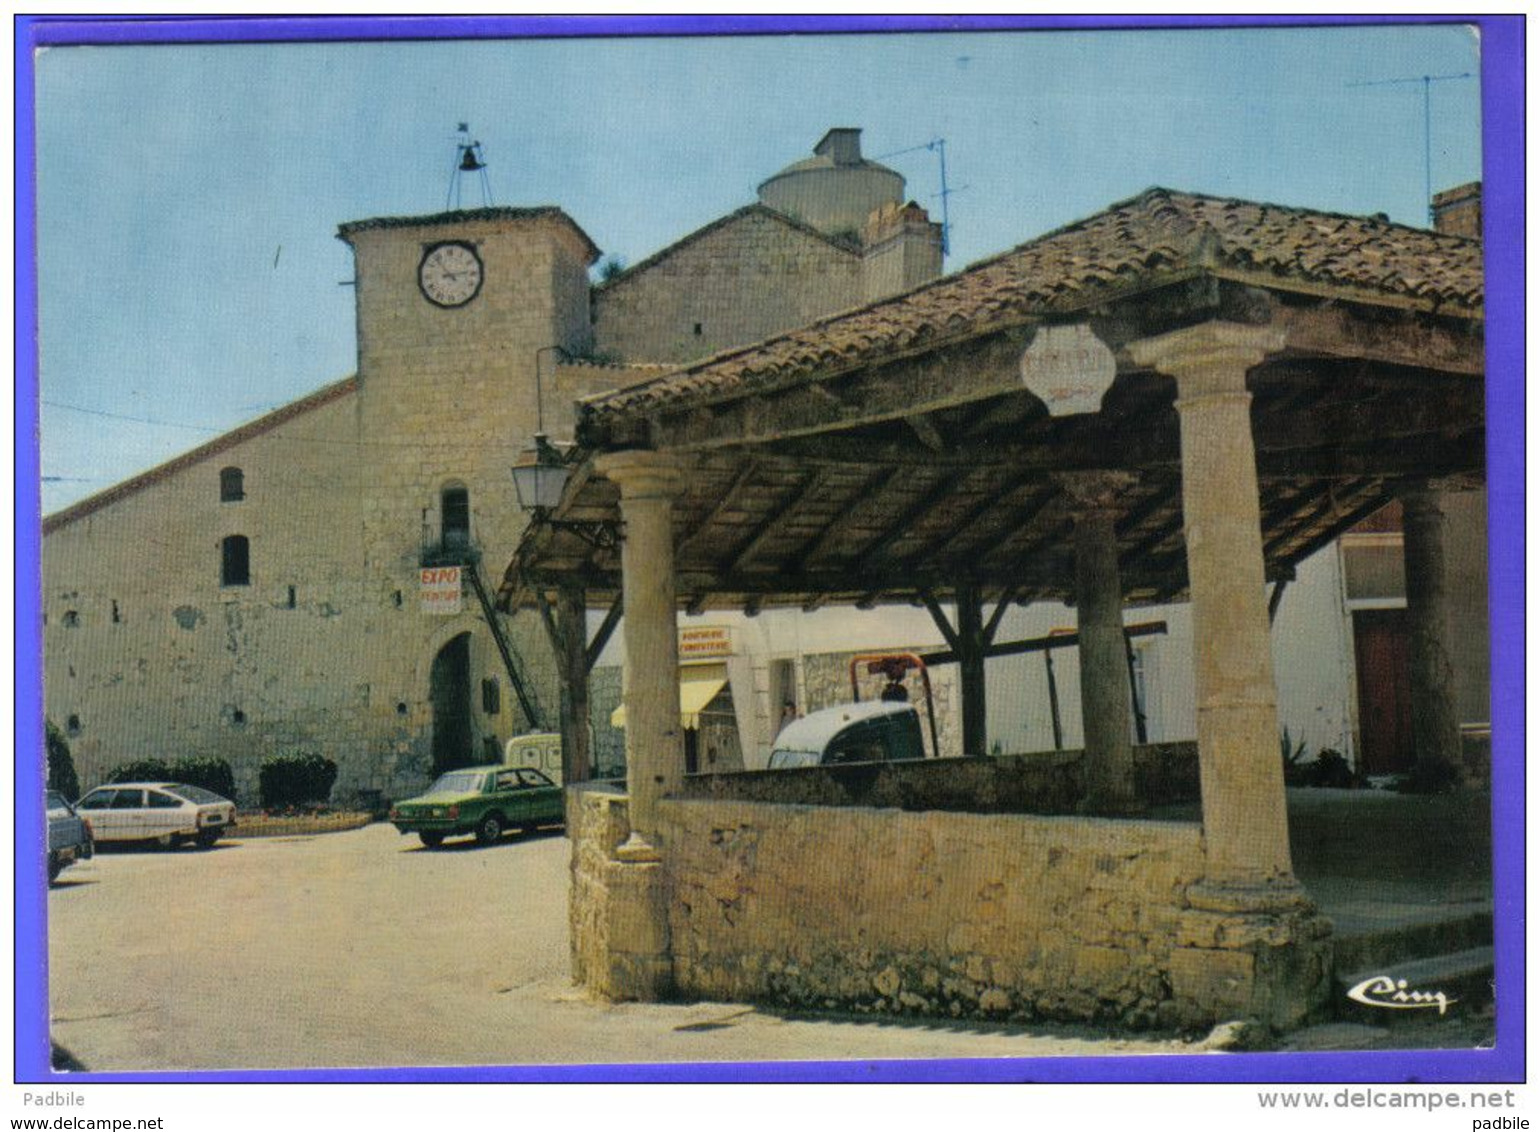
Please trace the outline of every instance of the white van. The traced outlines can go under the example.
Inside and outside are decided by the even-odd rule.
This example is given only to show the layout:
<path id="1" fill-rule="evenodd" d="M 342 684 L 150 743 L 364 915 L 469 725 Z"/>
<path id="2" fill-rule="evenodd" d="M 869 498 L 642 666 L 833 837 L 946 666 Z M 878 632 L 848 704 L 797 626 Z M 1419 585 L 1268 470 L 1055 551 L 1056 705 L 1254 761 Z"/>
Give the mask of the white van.
<path id="1" fill-rule="evenodd" d="M 504 749 L 503 764 L 508 766 L 529 767 L 543 771 L 556 785 L 563 785 L 561 736 L 556 733 L 533 733 L 514 737 L 507 741 Z"/>

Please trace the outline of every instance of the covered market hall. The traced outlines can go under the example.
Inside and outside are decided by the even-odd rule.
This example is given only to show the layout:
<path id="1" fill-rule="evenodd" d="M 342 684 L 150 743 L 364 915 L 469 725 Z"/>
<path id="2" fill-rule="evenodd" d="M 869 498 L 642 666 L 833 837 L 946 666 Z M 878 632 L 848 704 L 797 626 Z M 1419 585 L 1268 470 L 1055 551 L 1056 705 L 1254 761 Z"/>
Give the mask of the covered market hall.
<path id="1" fill-rule="evenodd" d="M 563 647 L 563 712 L 581 780 L 590 643 L 583 613 L 607 609 L 604 632 L 622 625 L 627 770 L 624 789 L 580 782 L 569 789 L 574 977 L 608 998 L 692 997 L 949 1016 L 1103 1019 L 1134 1025 L 1200 1024 L 1244 1016 L 1288 1028 L 1320 1009 L 1333 977 L 1333 927 L 1295 875 L 1286 814 L 1268 608 L 1300 562 L 1394 499 L 1403 507 L 1416 785 L 1435 791 L 1463 774 L 1452 686 L 1445 493 L 1480 488 L 1484 475 L 1483 287 L 1480 241 L 1371 219 L 1156 190 L 903 294 L 580 403 L 564 494 L 527 529 L 499 593 L 503 609 L 539 608 Z M 928 607 L 960 669 L 964 757 L 906 765 L 892 801 L 866 805 L 811 805 L 807 781 L 834 768 L 686 776 L 675 633 L 681 613 L 836 605 Z M 1076 606 L 1085 742 L 1070 797 L 1030 798 L 1038 778 L 1015 782 L 1010 806 L 988 764 L 984 668 L 1004 609 L 1046 599 Z M 1159 790 L 1130 726 L 1124 607 L 1189 601 L 1194 633 L 1198 822 L 1152 817 Z"/>

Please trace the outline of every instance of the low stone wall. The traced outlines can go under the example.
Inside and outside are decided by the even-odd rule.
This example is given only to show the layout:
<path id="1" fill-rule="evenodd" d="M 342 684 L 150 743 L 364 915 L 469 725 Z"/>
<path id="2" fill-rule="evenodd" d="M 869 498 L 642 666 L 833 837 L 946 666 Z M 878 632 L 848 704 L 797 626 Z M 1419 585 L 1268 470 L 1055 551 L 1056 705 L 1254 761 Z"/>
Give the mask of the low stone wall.
<path id="1" fill-rule="evenodd" d="M 569 906 L 571 965 L 575 982 L 604 997 L 617 1000 L 641 997 L 654 998 L 671 991 L 673 983 L 667 931 L 666 892 L 661 864 L 655 861 L 625 862 L 617 859 L 615 849 L 629 834 L 627 797 L 616 788 L 587 784 L 566 792 L 566 819 L 572 855 Z"/>
<path id="2" fill-rule="evenodd" d="M 1084 791 L 1083 751 L 1068 751 L 1018 755 L 862 764 L 687 776 L 681 793 L 684 797 L 826 806 L 889 807 L 909 811 L 935 810 L 973 813 L 1074 814 Z M 1136 788 L 1148 806 L 1197 801 L 1199 789 L 1196 743 L 1184 742 L 1135 747 Z"/>
<path id="3" fill-rule="evenodd" d="M 1205 886 L 1202 830 L 1199 824 L 1004 813 L 987 814 L 677 798 L 663 799 L 655 848 L 629 845 L 628 800 L 616 787 L 588 783 L 568 790 L 568 830 L 572 848 L 571 923 L 572 969 L 577 983 L 609 1000 L 682 998 L 764 1002 L 787 1008 L 1023 1021 L 1045 1018 L 1110 1022 L 1128 1026 L 1199 1026 L 1248 1016 L 1280 1030 L 1298 1025 L 1322 1006 L 1331 982 L 1330 926 L 1296 890 L 1237 892 Z"/>
<path id="4" fill-rule="evenodd" d="M 1183 917 L 1184 891 L 1202 875 L 1201 832 L 1196 825 L 1072 818 L 852 809 L 833 820 L 825 808 L 756 803 L 673 800 L 664 802 L 669 920 L 674 983 L 689 998 L 775 1002 L 789 1007 L 1025 1020 L 1042 1017 L 1109 1020 L 1136 1026 L 1180 1021 L 1168 976 Z"/>

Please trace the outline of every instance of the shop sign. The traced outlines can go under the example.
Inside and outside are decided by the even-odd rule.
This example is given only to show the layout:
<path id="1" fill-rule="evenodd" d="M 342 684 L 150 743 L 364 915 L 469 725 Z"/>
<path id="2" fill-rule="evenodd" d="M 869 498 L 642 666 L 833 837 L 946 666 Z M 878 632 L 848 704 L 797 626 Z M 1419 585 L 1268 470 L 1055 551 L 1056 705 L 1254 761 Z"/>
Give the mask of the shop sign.
<path id="1" fill-rule="evenodd" d="M 731 628 L 727 626 L 703 626 L 686 628 L 679 630 L 678 645 L 679 659 L 681 663 L 704 659 L 732 656 Z"/>

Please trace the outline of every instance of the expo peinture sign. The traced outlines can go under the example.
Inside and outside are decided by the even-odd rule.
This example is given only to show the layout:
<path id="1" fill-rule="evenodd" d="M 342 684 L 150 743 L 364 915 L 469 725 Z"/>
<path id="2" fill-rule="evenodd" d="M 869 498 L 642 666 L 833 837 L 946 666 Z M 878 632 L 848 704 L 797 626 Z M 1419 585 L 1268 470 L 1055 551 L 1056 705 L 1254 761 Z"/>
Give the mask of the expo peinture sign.
<path id="1" fill-rule="evenodd" d="M 454 615 L 462 612 L 462 571 L 460 566 L 426 567 L 420 570 L 420 607 L 422 612 L 435 615 Z"/>

